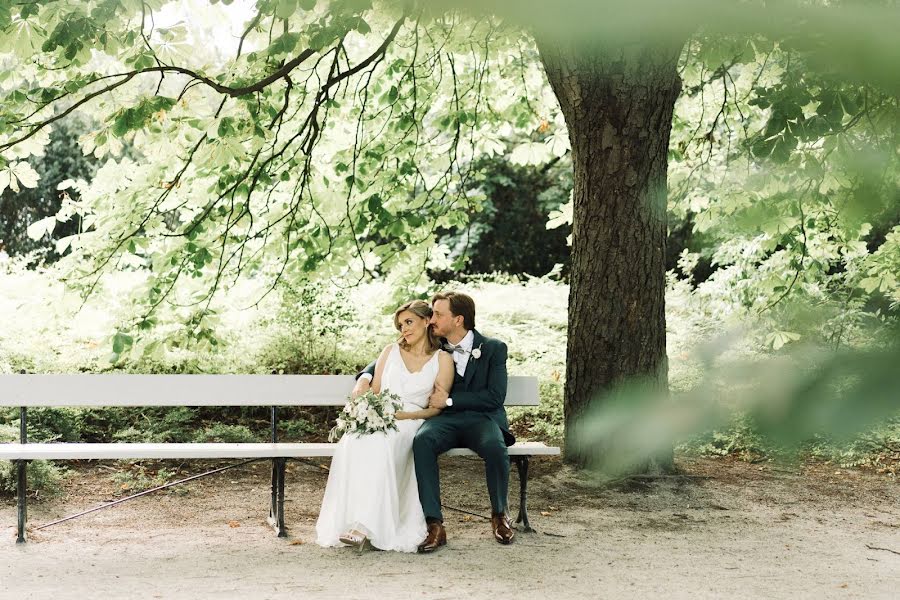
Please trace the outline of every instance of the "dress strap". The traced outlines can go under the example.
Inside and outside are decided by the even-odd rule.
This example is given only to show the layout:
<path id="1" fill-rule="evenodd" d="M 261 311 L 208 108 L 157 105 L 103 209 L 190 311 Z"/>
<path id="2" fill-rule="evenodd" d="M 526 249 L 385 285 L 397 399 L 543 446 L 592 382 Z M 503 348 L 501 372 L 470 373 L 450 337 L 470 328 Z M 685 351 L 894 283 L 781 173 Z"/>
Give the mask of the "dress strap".
<path id="1" fill-rule="evenodd" d="M 434 372 L 437 373 L 440 368 L 440 364 L 438 359 L 438 355 L 442 351 L 439 349 L 433 353 L 432 357 L 429 361 L 429 364 L 434 363 Z"/>

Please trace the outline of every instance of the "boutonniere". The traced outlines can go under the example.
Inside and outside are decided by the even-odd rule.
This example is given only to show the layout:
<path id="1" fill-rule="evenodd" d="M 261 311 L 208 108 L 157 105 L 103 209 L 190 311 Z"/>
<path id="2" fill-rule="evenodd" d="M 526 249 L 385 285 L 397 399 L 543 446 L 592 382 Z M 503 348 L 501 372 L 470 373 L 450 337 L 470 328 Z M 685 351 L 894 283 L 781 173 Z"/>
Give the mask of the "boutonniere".
<path id="1" fill-rule="evenodd" d="M 481 347 L 484 345 L 482 344 L 478 346 L 480 347 L 475 348 L 471 351 L 471 355 L 473 359 L 479 359 L 481 355 Z"/>

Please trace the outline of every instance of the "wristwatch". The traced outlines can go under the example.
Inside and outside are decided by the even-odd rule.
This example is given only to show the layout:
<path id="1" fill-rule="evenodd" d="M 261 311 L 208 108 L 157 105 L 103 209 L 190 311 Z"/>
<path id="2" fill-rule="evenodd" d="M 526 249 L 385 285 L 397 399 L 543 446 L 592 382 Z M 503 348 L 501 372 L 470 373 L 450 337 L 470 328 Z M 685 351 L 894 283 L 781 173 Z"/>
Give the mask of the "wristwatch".
<path id="1" fill-rule="evenodd" d="M 447 407 L 451 407 L 453 406 L 453 402 L 452 398 L 448 397 L 446 401 L 446 405 Z"/>

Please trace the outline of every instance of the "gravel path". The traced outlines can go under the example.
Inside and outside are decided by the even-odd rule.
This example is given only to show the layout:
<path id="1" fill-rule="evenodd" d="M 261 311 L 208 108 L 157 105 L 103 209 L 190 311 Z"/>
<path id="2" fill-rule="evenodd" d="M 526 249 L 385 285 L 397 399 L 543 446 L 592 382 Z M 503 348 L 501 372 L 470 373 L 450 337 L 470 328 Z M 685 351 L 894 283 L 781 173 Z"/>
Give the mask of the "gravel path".
<path id="1" fill-rule="evenodd" d="M 448 511 L 449 546 L 427 556 L 320 548 L 312 543 L 314 522 L 326 475 L 321 468 L 297 462 L 289 466 L 287 519 L 291 537 L 277 540 L 265 523 L 268 477 L 265 465 L 241 468 L 185 486 L 181 491 L 150 496 L 34 533 L 27 545 L 14 545 L 15 506 L 8 498 L 0 508 L 0 523 L 6 542 L 0 545 L 0 598 L 372 598 L 646 598 L 897 598 L 900 590 L 900 553 L 900 526 L 900 486 L 890 477 L 818 466 L 799 473 L 727 461 L 692 460 L 679 463 L 687 478 L 624 482 L 613 487 L 596 488 L 553 459 L 535 464 L 529 504 L 537 534 L 520 533 L 514 545 L 505 548 L 492 541 L 488 522 L 458 512 Z M 95 464 L 74 469 L 63 496 L 31 504 L 30 523 L 36 525 L 111 499 L 116 491 L 107 471 Z M 478 463 L 456 459 L 442 463 L 445 503 L 485 514 L 486 492 Z M 186 465 L 187 472 L 196 472 L 206 466 Z"/>

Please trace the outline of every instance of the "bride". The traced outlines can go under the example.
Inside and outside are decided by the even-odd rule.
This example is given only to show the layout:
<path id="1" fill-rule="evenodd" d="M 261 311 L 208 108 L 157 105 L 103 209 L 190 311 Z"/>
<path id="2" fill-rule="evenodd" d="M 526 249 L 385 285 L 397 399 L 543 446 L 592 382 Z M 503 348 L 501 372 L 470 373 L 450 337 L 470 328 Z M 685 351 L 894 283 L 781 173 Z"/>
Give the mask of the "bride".
<path id="1" fill-rule="evenodd" d="M 429 397 L 435 388 L 450 391 L 455 369 L 451 354 L 440 351 L 440 343 L 429 327 L 432 311 L 426 301 L 414 300 L 399 307 L 394 314 L 394 324 L 401 334 L 399 341 L 385 347 L 378 359 L 371 390 L 376 393 L 386 390 L 398 395 L 403 403 L 403 410 L 396 413 L 398 430 L 363 435 L 346 433 L 339 441 L 332 463 L 316 528 L 318 545 L 329 547 L 345 544 L 362 548 L 368 543 L 381 550 L 415 552 L 427 533 L 425 518 L 419 501 L 412 449 L 413 439 L 423 420 L 438 415 L 442 410 L 428 408 Z"/>

